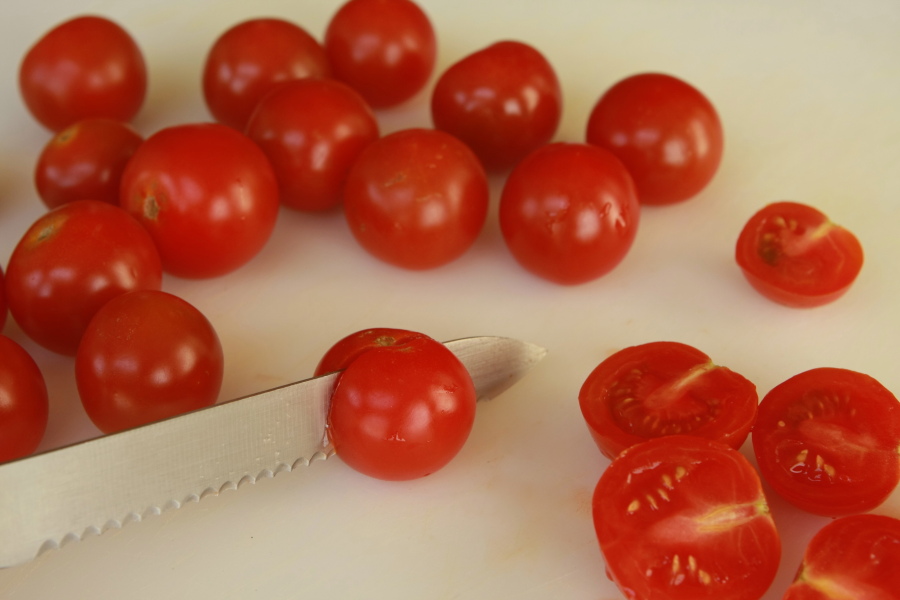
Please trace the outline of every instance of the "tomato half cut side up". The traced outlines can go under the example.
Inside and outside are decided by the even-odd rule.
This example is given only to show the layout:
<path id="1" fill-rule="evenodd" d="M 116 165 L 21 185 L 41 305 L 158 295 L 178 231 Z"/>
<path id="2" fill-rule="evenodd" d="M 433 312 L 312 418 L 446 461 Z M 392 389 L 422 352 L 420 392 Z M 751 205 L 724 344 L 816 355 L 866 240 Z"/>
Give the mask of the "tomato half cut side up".
<path id="1" fill-rule="evenodd" d="M 629 347 L 613 354 L 599 364 L 586 379 L 579 393 L 579 404 L 591 434 L 604 455 L 612 459 L 626 448 L 651 438 L 676 434 L 694 435 L 719 441 L 737 449 L 745 442 L 756 417 L 758 398 L 755 385 L 738 373 L 714 363 L 708 355 L 693 347 L 678 342 L 660 341 Z"/>
<path id="2" fill-rule="evenodd" d="M 593 498 L 593 518 L 598 541 L 606 563 L 607 574 L 627 598 L 637 599 L 662 598 L 673 600 L 759 600 L 773 582 L 780 561 L 781 543 L 756 470 L 741 453 L 723 444 L 694 436 L 677 435 L 657 438 L 632 446 L 621 453 L 604 472 L 597 484 Z"/>

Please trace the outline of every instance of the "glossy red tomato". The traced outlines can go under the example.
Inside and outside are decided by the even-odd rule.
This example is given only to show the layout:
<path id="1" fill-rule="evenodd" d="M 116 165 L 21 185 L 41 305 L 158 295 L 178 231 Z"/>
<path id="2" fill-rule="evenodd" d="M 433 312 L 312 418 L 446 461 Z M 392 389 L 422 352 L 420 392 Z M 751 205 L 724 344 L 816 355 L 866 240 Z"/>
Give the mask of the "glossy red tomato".
<path id="1" fill-rule="evenodd" d="M 359 354 L 374 348 L 396 346 L 423 336 L 423 334 L 407 330 L 390 328 L 374 328 L 356 332 L 341 339 L 332 346 L 321 359 L 315 370 L 314 376 L 319 376 L 346 368 Z"/>
<path id="2" fill-rule="evenodd" d="M 674 435 L 653 439 L 628 448 L 620 454 L 602 474 L 593 497 L 593 515 L 596 532 L 609 576 L 627 598 L 679 600 L 759 600 L 772 583 L 779 565 L 781 550 L 780 540 L 756 471 L 741 453 L 720 443 L 693 436 Z"/>
<path id="3" fill-rule="evenodd" d="M 765 297 L 785 305 L 795 307 L 814 307 L 834 301 L 846 292 L 858 276 L 864 261 L 863 249 L 856 237 L 848 230 L 832 222 L 816 208 L 795 202 L 778 202 L 766 206 L 751 217 L 741 232 L 736 245 L 736 260 L 750 284 Z"/>
<path id="4" fill-rule="evenodd" d="M 45 145 L 37 162 L 34 176 L 36 188 L 41 199 L 50 209 L 72 201 L 91 199 L 118 205 L 121 177 L 126 164 L 144 139 L 134 130 L 123 122 L 100 118 L 91 118 L 77 122 L 60 132 Z"/>
<path id="5" fill-rule="evenodd" d="M 886 515 L 863 514 L 839 518 L 830 522 L 817 532 L 808 545 L 796 578 L 782 600 L 896 600 L 900 591 L 900 526 L 900 520 Z"/>
<path id="6" fill-rule="evenodd" d="M 499 217 L 503 237 L 514 258 L 526 269 L 539 276 L 560 284 L 580 284 L 597 278 L 609 272 L 623 260 L 635 239 L 640 216 L 640 209 L 632 180 L 623 165 L 610 153 L 598 147 L 582 144 L 556 143 L 540 148 L 521 161 L 508 176 L 501 195 Z"/>
<path id="7" fill-rule="evenodd" d="M 5 324 L 8 312 L 6 297 L 4 271 L 0 265 L 0 331 L 1 333 Z"/>
<path id="8" fill-rule="evenodd" d="M 893 394 L 872 377 L 851 370 L 835 368 L 817 368 L 799 374 L 773 388 L 762 400 L 751 436 L 761 474 L 776 492 L 805 511 L 832 517 L 868 511 L 880 505 L 900 482 L 900 462 L 897 457 L 900 446 L 900 403 Z"/>
<path id="9" fill-rule="evenodd" d="M 335 77 L 357 90 L 371 106 L 378 108 L 394 106 L 412 97 L 423 88 L 432 74 L 436 60 L 436 36 L 428 16 L 416 3 L 409 0 L 348 0 L 333 16 L 326 30 L 324 46 Z"/>
<path id="10" fill-rule="evenodd" d="M 254 18 L 237 24 L 229 29 L 216 40 L 206 57 L 202 78 L 204 99 L 214 118 L 220 122 L 243 131 L 250 116 L 259 100 L 279 82 L 296 79 L 328 77 L 330 73 L 328 59 L 321 44 L 305 30 L 292 22 L 276 18 Z"/>
<path id="11" fill-rule="evenodd" d="M 81 400 L 88 415 L 101 432 L 110 433 L 145 424 L 215 404 L 221 387 L 224 360 L 220 341 L 212 325 L 200 311 L 182 299 L 166 292 L 146 290 L 126 293 L 113 299 L 99 310 L 87 329 L 75 359 L 76 383 Z"/>
<path id="12" fill-rule="evenodd" d="M 379 127 L 373 112 L 358 93 L 345 84 L 332 80 L 304 79 L 282 84 L 261 100 L 248 123 L 246 134 L 265 152 L 273 166 L 280 186 L 282 204 L 294 209 L 316 211 L 332 208 L 340 203 L 345 182 L 349 171 L 359 154 L 379 137 Z"/>
<path id="13" fill-rule="evenodd" d="M 0 463 L 32 454 L 42 440 L 47 425 L 49 412 L 48 393 L 42 373 L 33 359 L 24 348 L 8 337 L 0 334 Z"/>
<path id="14" fill-rule="evenodd" d="M 345 367 L 336 384 L 328 419 L 328 435 L 342 460 L 356 470 L 373 477 L 389 480 L 406 480 L 426 476 L 440 469 L 458 454 L 468 437 L 474 421 L 476 397 L 472 380 L 462 363 L 442 344 L 424 335 L 403 333 L 390 342 L 380 334 L 374 340 L 368 331 L 362 331 L 360 341 L 343 340 L 337 344 L 355 347 L 340 364 Z"/>
<path id="15" fill-rule="evenodd" d="M 613 354 L 599 364 L 586 379 L 579 393 L 580 407 L 593 438 L 604 455 L 612 459 L 626 448 L 651 438 L 677 434 L 688 434 L 716 440 L 738 450 L 748 436 L 756 417 L 758 398 L 755 385 L 739 374 L 716 364 L 704 353 L 686 344 L 665 341 L 644 344 L 623 349 Z"/>
<path id="16" fill-rule="evenodd" d="M 15 248 L 7 265 L 6 288 L 10 312 L 23 331 L 36 342 L 52 351 L 74 356 L 85 328 L 98 309 L 115 296 L 131 290 L 160 288 L 162 277 L 160 257 L 151 238 L 136 220 L 119 207 L 95 200 L 82 200 L 65 204 L 43 215 L 27 230 Z"/>
<path id="17" fill-rule="evenodd" d="M 490 170 L 504 170 L 513 166 L 532 151 L 549 142 L 557 130 L 562 110 L 562 96 L 559 81 L 552 66 L 537 49 L 517 41 L 501 41 L 469 55 L 447 69 L 438 80 L 432 93 L 431 112 L 435 128 L 451 133 L 466 143 Z"/>
<path id="18" fill-rule="evenodd" d="M 268 240 L 274 228 L 279 208 L 279 192 L 275 174 L 265 154 L 247 137 L 231 128 L 218 124 L 190 124 L 171 127 L 157 132 L 144 142 L 128 164 L 122 178 L 120 204 L 144 225 L 158 246 L 165 271 L 180 277 L 203 278 L 218 276 L 235 270 L 256 256 Z"/>
<path id="19" fill-rule="evenodd" d="M 469 249 L 479 234 L 486 219 L 489 199 L 488 183 L 482 166 L 470 149 L 453 136 L 436 130 L 409 129 L 393 133 L 368 146 L 359 157 L 349 173 L 344 192 L 344 207 L 347 221 L 354 236 L 365 249 L 375 256 L 391 264 L 410 269 L 429 269 L 451 262 Z"/>
<path id="20" fill-rule="evenodd" d="M 143 104 L 147 86 L 147 73 L 142 53 L 130 34 L 119 25 L 106 18 L 97 16 L 81 16 L 62 23 L 48 32 L 28 50 L 19 68 L 19 87 L 27 108 L 38 121 L 51 130 L 59 131 L 80 120 L 92 117 L 103 117 L 126 122 L 135 116 Z"/>
<path id="21" fill-rule="evenodd" d="M 683 201 L 696 195 L 711 181 L 721 161 L 724 137 L 720 120 L 712 103 L 698 90 L 686 82 L 668 75 L 656 73 L 645 73 L 629 77 L 615 84 L 598 100 L 589 117 L 586 136 L 587 142 L 611 150 L 625 165 L 633 177 L 641 204 L 661 205 Z"/>

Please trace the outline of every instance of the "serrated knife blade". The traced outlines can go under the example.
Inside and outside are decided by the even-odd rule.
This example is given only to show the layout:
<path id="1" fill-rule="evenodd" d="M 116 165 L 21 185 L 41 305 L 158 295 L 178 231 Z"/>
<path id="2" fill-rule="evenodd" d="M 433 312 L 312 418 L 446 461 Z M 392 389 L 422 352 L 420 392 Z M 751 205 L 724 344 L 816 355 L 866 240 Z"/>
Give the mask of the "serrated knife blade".
<path id="1" fill-rule="evenodd" d="M 0 468 L 0 569 L 24 563 L 45 551 L 166 510 L 265 477 L 330 457 L 334 453 L 325 433 L 329 399 L 338 375 L 334 373 L 287 385 L 138 428 L 101 437 L 4 464 Z M 459 339 L 445 343 L 469 370 L 479 399 L 494 398 L 518 380 L 547 353 L 539 346 L 509 338 L 484 336 Z"/>

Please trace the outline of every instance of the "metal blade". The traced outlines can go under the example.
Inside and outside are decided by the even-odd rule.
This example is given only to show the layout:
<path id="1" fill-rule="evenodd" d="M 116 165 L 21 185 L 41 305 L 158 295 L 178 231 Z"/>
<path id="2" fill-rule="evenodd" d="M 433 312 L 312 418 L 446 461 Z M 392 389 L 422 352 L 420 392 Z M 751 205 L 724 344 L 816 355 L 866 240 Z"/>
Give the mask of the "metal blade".
<path id="1" fill-rule="evenodd" d="M 320 376 L 127 431 L 98 438 L 1 465 L 0 474 L 0 568 L 24 563 L 45 551 L 102 531 L 214 494 L 331 456 L 334 452 L 325 435 L 328 404 L 338 373 Z M 494 397 L 513 384 L 547 353 L 543 348 L 508 338 L 474 337 L 446 343 L 468 369 L 480 400 Z"/>

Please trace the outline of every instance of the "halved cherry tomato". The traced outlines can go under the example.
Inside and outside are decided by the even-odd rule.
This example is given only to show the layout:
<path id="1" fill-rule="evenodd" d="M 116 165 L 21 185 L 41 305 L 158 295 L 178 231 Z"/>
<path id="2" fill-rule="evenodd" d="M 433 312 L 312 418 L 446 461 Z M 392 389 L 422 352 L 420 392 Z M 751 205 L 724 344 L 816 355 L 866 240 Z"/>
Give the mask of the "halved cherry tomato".
<path id="1" fill-rule="evenodd" d="M 741 232 L 736 244 L 736 260 L 750 284 L 763 295 L 772 300 L 793 307 L 814 307 L 834 301 L 846 292 L 861 271 L 864 259 L 862 246 L 850 231 L 832 222 L 816 208 L 796 202 L 778 202 L 766 206 L 749 219 Z"/>
<path id="2" fill-rule="evenodd" d="M 751 437 L 761 474 L 776 492 L 801 509 L 817 514 L 834 517 L 867 511 L 879 506 L 900 483 L 900 403 L 893 394 L 872 377 L 852 370 L 835 368 L 817 368 L 798 374 L 775 387 L 761 401 Z"/>
<path id="3" fill-rule="evenodd" d="M 757 471 L 741 453 L 723 444 L 694 436 L 675 435 L 652 439 L 624 450 L 602 474 L 593 495 L 593 515 L 596 532 L 609 576 L 627 598 L 682 600 L 759 600 L 772 583 L 779 565 L 781 544 Z"/>
<path id="4" fill-rule="evenodd" d="M 739 374 L 716 364 L 704 353 L 688 345 L 675 342 L 654 342 L 624 349 L 613 354 L 598 365 L 586 379 L 579 393 L 580 406 L 594 440 L 605 456 L 613 458 L 626 448 L 651 438 L 676 434 L 688 434 L 716 440 L 738 450 L 749 434 L 756 417 L 758 397 L 754 384 Z"/>
<path id="5" fill-rule="evenodd" d="M 0 335 L 0 463 L 31 454 L 40 444 L 46 429 L 49 413 L 48 391 L 42 374 L 37 364 L 24 348 L 16 342 L 4 335 Z"/>

